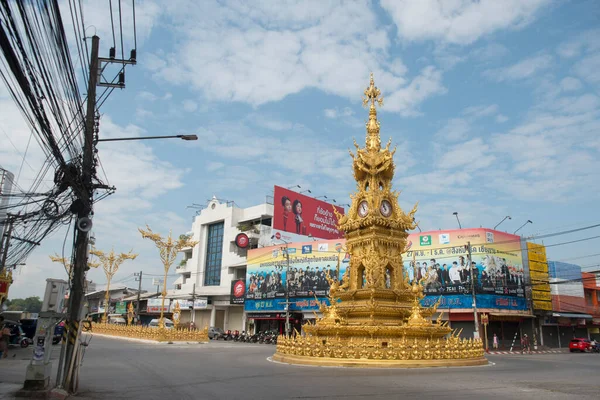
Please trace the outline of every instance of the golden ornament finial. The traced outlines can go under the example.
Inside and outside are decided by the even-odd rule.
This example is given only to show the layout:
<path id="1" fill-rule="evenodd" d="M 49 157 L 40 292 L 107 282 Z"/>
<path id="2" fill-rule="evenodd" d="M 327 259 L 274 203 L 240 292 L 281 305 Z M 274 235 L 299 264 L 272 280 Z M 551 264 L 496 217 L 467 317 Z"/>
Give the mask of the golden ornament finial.
<path id="1" fill-rule="evenodd" d="M 366 141 L 366 149 L 378 151 L 381 149 L 381 143 L 379 131 L 380 125 L 377 119 L 377 114 L 375 106 L 375 102 L 382 106 L 383 104 L 383 97 L 380 90 L 375 86 L 374 82 L 373 73 L 370 74 L 370 86 L 364 91 L 365 97 L 363 100 L 363 106 L 366 106 L 370 101 L 369 119 L 366 125 L 367 130 Z"/>

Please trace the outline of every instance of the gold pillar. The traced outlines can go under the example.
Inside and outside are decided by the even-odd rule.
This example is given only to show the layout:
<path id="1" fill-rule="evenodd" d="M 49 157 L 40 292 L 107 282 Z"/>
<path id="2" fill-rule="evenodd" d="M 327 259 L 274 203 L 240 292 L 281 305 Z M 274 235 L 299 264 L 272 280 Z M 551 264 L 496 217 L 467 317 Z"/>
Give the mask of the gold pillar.
<path id="1" fill-rule="evenodd" d="M 104 323 L 108 323 L 108 314 L 110 291 L 110 285 L 112 278 L 119 268 L 122 263 L 126 260 L 133 260 L 138 256 L 130 251 L 129 253 L 122 253 L 118 255 L 115 254 L 113 249 L 107 254 L 99 249 L 93 249 L 89 252 L 100 259 L 99 260 L 103 267 L 107 279 L 107 283 L 105 297 L 105 308 L 103 318 Z"/>
<path id="2" fill-rule="evenodd" d="M 138 229 L 144 239 L 147 238 L 153 241 L 159 250 L 160 257 L 164 268 L 164 281 L 162 294 L 161 311 L 159 323 L 159 328 L 164 330 L 164 305 L 167 292 L 167 276 L 170 268 L 174 262 L 178 254 L 178 252 L 187 247 L 193 247 L 199 242 L 190 240 L 187 236 L 180 236 L 177 240 L 173 240 L 171 231 L 166 239 L 159 234 L 152 231 L 148 225 L 146 225 L 146 230 L 139 228 Z"/>

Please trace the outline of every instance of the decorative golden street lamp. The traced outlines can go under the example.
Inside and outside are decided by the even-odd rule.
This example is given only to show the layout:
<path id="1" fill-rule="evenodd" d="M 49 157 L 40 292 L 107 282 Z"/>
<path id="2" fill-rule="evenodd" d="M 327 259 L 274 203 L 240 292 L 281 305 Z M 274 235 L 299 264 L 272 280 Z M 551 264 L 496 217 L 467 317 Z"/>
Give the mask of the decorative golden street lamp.
<path id="1" fill-rule="evenodd" d="M 126 260 L 134 260 L 137 256 L 137 254 L 132 254 L 132 250 L 128 253 L 122 253 L 116 256 L 113 248 L 110 253 L 106 254 L 102 251 L 97 249 L 93 249 L 89 252 L 97 257 L 98 257 L 104 269 L 107 280 L 105 299 L 105 307 L 103 319 L 104 324 L 108 322 L 109 294 L 111 279 L 118 270 L 121 264 Z"/>
<path id="2" fill-rule="evenodd" d="M 144 239 L 147 238 L 153 241 L 159 250 L 160 257 L 164 267 L 164 278 L 162 296 L 161 312 L 160 316 L 159 325 L 160 330 L 164 328 L 164 305 L 167 292 L 167 277 L 169 269 L 174 262 L 178 254 L 183 248 L 189 247 L 193 247 L 200 242 L 190 240 L 187 236 L 180 236 L 178 240 L 173 240 L 171 230 L 165 241 L 159 234 L 152 231 L 148 225 L 146 225 L 146 230 L 139 228 L 138 229 Z"/>
<path id="3" fill-rule="evenodd" d="M 60 257 L 56 252 L 54 256 L 49 256 L 52 262 L 56 262 L 62 264 L 67 272 L 69 277 L 70 281 L 72 277 L 72 271 L 73 271 L 71 262 L 65 258 L 64 257 Z M 87 264 L 89 268 L 90 267 L 93 268 L 97 268 L 99 265 L 99 263 L 89 260 Z"/>

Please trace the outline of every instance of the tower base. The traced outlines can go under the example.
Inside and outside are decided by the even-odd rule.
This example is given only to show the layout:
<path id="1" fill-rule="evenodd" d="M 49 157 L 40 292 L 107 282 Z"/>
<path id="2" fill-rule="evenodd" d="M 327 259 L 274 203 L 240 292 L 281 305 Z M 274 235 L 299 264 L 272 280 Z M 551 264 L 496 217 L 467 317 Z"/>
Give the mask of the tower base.
<path id="1" fill-rule="evenodd" d="M 296 355 L 284 354 L 275 353 L 272 358 L 274 361 L 291 364 L 321 366 L 326 366 L 362 368 L 419 368 L 442 367 L 452 367 L 479 366 L 488 365 L 488 360 L 484 357 L 465 359 L 437 359 L 409 360 L 369 359 L 347 359 L 323 357 L 300 356 Z"/>

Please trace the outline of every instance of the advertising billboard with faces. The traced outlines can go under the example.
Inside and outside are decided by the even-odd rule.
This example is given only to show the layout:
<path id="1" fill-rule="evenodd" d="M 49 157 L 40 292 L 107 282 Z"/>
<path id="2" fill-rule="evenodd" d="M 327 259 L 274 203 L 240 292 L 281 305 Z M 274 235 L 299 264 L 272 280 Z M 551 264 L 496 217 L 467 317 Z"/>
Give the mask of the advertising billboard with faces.
<path id="1" fill-rule="evenodd" d="M 275 185 L 274 192 L 274 212 L 272 230 L 276 238 L 291 242 L 305 241 L 310 236 L 316 239 L 337 239 L 343 237 L 343 233 L 337 229 L 337 219 L 334 213 L 334 207 L 340 214 L 344 214 L 343 208 Z"/>
<path id="2" fill-rule="evenodd" d="M 286 284 L 289 289 L 290 309 L 294 311 L 311 310 L 318 310 L 318 302 L 328 303 L 327 297 L 329 290 L 327 275 L 334 279 L 341 279 L 349 262 L 349 256 L 343 249 L 344 240 L 319 240 L 253 249 L 248 251 L 245 306 L 245 311 L 285 311 L 286 291 Z M 286 261 L 289 253 L 289 269 Z"/>
<path id="3" fill-rule="evenodd" d="M 478 308 L 490 308 L 526 310 L 527 306 L 525 295 L 525 275 L 523 263 L 520 237 L 504 232 L 481 228 L 475 229 L 444 230 L 409 234 L 406 252 L 403 256 L 404 270 L 410 281 L 423 278 L 426 297 L 423 302 L 427 305 L 432 304 L 442 295 L 440 308 L 472 308 L 472 279 L 474 283 Z M 470 241 L 471 247 L 471 268 L 470 268 L 466 246 Z"/>
<path id="4" fill-rule="evenodd" d="M 520 237 L 503 232 L 486 229 L 463 229 L 409 234 L 407 241 L 407 251 L 403 254 L 404 272 L 410 281 L 423 278 L 425 297 L 422 301 L 423 306 L 433 305 L 441 296 L 440 309 L 468 309 L 472 307 L 471 271 L 468 267 L 468 257 L 465 245 L 470 241 L 472 250 L 473 277 L 478 309 L 528 310 L 525 294 L 525 280 Z M 290 310 L 318 310 L 317 300 L 327 302 L 329 285 L 324 278 L 326 272 L 336 275 L 338 262 L 340 266 L 339 280 L 349 267 L 350 255 L 344 251 L 345 239 L 308 241 L 286 245 L 275 246 L 248 250 L 245 311 L 285 311 L 285 291 L 287 268 L 286 250 L 290 257 Z"/>

